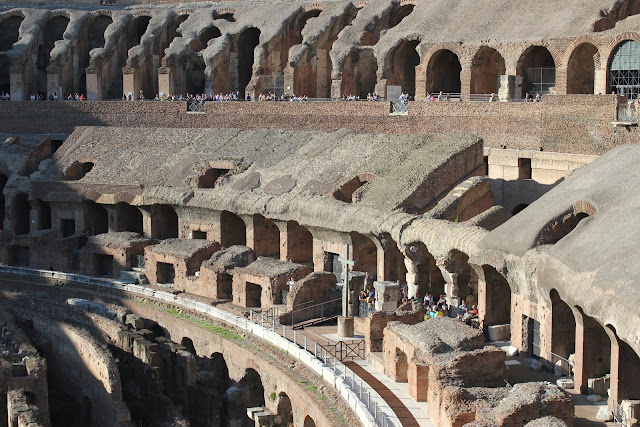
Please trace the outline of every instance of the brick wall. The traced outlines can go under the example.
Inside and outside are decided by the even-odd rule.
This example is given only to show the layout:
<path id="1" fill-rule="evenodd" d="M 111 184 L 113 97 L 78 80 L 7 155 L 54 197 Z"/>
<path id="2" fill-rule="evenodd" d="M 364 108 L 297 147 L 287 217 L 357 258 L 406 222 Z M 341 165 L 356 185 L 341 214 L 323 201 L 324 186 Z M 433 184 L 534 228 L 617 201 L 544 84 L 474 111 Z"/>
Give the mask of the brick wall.
<path id="1" fill-rule="evenodd" d="M 411 103 L 409 116 L 389 116 L 386 102 L 242 102 L 207 103 L 206 113 L 186 113 L 186 105 L 182 102 L 126 102 L 116 101 L 94 102 L 0 102 L 0 133 L 70 133 L 75 126 L 159 127 L 214 128 L 218 127 L 299 129 L 328 131 L 344 127 L 360 132 L 403 134 L 425 133 L 430 134 L 459 132 L 474 133 L 484 138 L 486 146 L 536 150 L 589 154 L 600 154 L 617 145 L 636 141 L 639 131 L 616 130 L 611 125 L 616 109 L 614 99 L 606 95 L 546 96 L 541 103 L 505 103 L 425 102 Z"/>

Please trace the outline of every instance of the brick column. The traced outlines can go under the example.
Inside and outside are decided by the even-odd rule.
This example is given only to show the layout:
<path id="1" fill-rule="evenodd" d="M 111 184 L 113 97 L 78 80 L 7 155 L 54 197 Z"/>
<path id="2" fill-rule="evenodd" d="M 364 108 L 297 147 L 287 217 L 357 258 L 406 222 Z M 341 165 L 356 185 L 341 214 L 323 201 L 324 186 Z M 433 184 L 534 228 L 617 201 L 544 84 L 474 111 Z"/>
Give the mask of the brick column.
<path id="1" fill-rule="evenodd" d="M 342 81 L 341 77 L 336 79 L 332 79 L 331 86 L 331 98 L 336 99 L 341 98 L 341 91 Z"/>
<path id="2" fill-rule="evenodd" d="M 461 101 L 470 101 L 471 85 L 471 70 L 464 69 L 460 72 L 461 92 Z"/>
<path id="3" fill-rule="evenodd" d="M 102 83 L 102 69 L 92 66 L 86 68 L 86 78 L 87 100 L 92 101 L 103 100 Z"/>
<path id="4" fill-rule="evenodd" d="M 427 400 L 429 381 L 429 366 L 427 365 L 410 362 L 408 369 L 408 376 L 409 394 L 411 398 L 418 402 L 426 402 Z"/>
<path id="5" fill-rule="evenodd" d="M 151 208 L 146 206 L 144 207 L 138 206 L 139 209 L 142 214 L 143 220 L 143 237 L 147 238 L 151 238 L 152 234 L 151 210 Z"/>
<path id="6" fill-rule="evenodd" d="M 21 101 L 25 99 L 26 88 L 25 87 L 24 69 L 20 66 L 12 66 L 10 69 L 10 96 L 11 101 Z"/>
<path id="7" fill-rule="evenodd" d="M 295 87 L 295 74 L 297 70 L 293 68 L 289 63 L 284 69 L 284 94 L 287 95 L 294 95 L 292 94 L 301 95 L 297 91 L 298 88 Z"/>
<path id="8" fill-rule="evenodd" d="M 141 91 L 140 70 L 141 69 L 127 66 L 122 69 L 123 75 L 123 94 L 128 95 L 130 91 L 132 94 L 133 100 L 138 100 L 140 89 Z"/>
<path id="9" fill-rule="evenodd" d="M 522 90 L 521 86 L 524 77 L 516 75 L 500 75 L 500 87 L 498 93 L 499 99 L 502 101 L 506 101 L 516 99 L 520 99 L 522 96 Z"/>
<path id="10" fill-rule="evenodd" d="M 555 94 L 560 95 L 567 95 L 567 83 L 568 71 L 566 67 L 562 67 L 560 68 L 556 68 L 556 79 Z"/>
<path id="11" fill-rule="evenodd" d="M 596 69 L 594 79 L 594 94 L 607 94 L 607 69 Z"/>

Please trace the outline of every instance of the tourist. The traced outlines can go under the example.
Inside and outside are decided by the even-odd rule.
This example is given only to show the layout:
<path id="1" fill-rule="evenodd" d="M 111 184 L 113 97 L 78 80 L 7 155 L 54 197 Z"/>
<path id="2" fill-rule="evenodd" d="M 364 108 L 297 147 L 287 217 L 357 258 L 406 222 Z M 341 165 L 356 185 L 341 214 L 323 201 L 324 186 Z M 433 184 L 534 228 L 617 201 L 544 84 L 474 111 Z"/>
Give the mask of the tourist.
<path id="1" fill-rule="evenodd" d="M 364 289 L 368 292 L 370 292 L 372 289 L 373 291 L 373 279 L 370 275 L 368 271 L 365 273 L 364 282 Z"/>
<path id="2" fill-rule="evenodd" d="M 489 99 L 489 102 L 494 102 L 496 101 L 496 97 L 495 93 L 492 93 Z"/>
<path id="3" fill-rule="evenodd" d="M 290 293 L 293 287 L 296 283 L 296 281 L 292 278 L 294 277 L 290 277 L 289 281 L 287 283 L 289 287 L 289 291 Z"/>
<path id="4" fill-rule="evenodd" d="M 467 313 L 468 309 L 467 304 L 466 306 L 466 301 L 463 300 L 461 304 L 458 308 L 458 313 L 464 316 Z"/>
<path id="5" fill-rule="evenodd" d="M 440 91 L 437 99 L 439 102 L 442 101 L 444 101 L 444 96 L 443 91 Z"/>

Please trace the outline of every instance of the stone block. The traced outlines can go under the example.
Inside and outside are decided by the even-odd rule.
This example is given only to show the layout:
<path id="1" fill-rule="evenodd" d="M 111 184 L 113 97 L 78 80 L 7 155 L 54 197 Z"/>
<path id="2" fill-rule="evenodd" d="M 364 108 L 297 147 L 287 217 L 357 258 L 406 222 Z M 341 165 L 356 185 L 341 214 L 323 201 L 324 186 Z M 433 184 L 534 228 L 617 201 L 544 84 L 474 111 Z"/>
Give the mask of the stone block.
<path id="1" fill-rule="evenodd" d="M 570 378 L 561 378 L 556 381 L 556 384 L 560 387 L 566 390 L 567 389 L 572 389 L 575 387 L 574 380 Z"/>
<path id="2" fill-rule="evenodd" d="M 398 282 L 382 281 L 375 281 L 374 285 L 376 296 L 375 308 L 379 311 L 395 311 L 397 308 L 398 297 L 400 293 L 400 287 Z"/>
<path id="3" fill-rule="evenodd" d="M 607 422 L 613 420 L 613 414 L 606 408 L 608 407 L 602 406 L 598 411 L 596 415 L 596 419 Z"/>
<path id="4" fill-rule="evenodd" d="M 640 419 L 640 400 L 623 400 L 621 404 L 622 411 L 626 414 L 627 419 L 628 423 L 627 426 L 632 426 L 637 425 L 638 419 Z M 631 419 L 635 419 L 635 425 Z"/>
<path id="5" fill-rule="evenodd" d="M 608 374 L 604 376 L 599 378 L 588 378 L 588 394 L 595 394 L 599 395 L 603 397 L 607 397 L 610 384 L 610 375 Z"/>
<path id="6" fill-rule="evenodd" d="M 543 364 L 538 360 L 532 360 L 531 363 L 531 369 L 534 371 L 538 372 L 542 370 Z"/>
<path id="7" fill-rule="evenodd" d="M 519 351 L 518 350 L 515 346 L 508 346 L 506 351 L 507 355 L 512 357 L 517 355 Z"/>
<path id="8" fill-rule="evenodd" d="M 350 317 L 338 316 L 338 337 L 353 337 L 354 333 L 354 318 Z"/>
<path id="9" fill-rule="evenodd" d="M 129 325 L 135 329 L 140 329 L 144 328 L 144 320 L 137 315 L 133 314 L 128 314 L 125 318 L 125 325 Z"/>
<path id="10" fill-rule="evenodd" d="M 509 339 L 510 335 L 510 327 L 509 323 L 504 325 L 494 325 L 488 327 L 488 332 L 490 341 L 498 341 L 502 340 Z"/>
<path id="11" fill-rule="evenodd" d="M 587 400 L 591 402 L 599 402 L 602 400 L 602 396 L 601 396 L 597 394 L 592 394 L 587 396 Z"/>

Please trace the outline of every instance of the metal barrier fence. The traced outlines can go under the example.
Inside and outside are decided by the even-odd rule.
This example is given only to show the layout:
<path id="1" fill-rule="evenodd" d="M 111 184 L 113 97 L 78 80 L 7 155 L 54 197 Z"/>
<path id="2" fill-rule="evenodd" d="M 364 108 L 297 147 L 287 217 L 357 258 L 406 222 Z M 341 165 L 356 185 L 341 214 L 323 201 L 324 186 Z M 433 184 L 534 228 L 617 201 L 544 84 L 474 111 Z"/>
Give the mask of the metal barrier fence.
<path id="1" fill-rule="evenodd" d="M 625 105 L 624 103 L 618 105 L 617 114 L 617 121 L 622 122 L 633 123 L 637 123 L 637 112 L 633 102 L 629 102 Z"/>
<path id="2" fill-rule="evenodd" d="M 396 102 L 391 102 L 390 105 L 390 114 L 408 114 L 408 103 L 404 101 L 398 101 Z"/>
<path id="3" fill-rule="evenodd" d="M 315 304 L 312 302 L 297 304 L 291 312 L 287 313 L 287 317 L 291 315 L 291 325 L 295 328 L 297 323 L 300 323 L 308 320 L 317 319 L 326 319 L 335 317 L 341 314 L 342 310 L 342 298 L 338 298 L 333 300 Z"/>
<path id="4" fill-rule="evenodd" d="M 559 366 L 567 375 L 573 377 L 573 364 L 567 359 L 554 353 L 549 351 L 548 354 L 547 359 L 552 366 L 553 370 L 559 361 L 560 362 Z"/>
<path id="5" fill-rule="evenodd" d="M 627 424 L 627 418 L 625 413 L 623 409 L 620 404 L 616 401 L 613 406 L 614 406 L 613 417 L 615 422 L 624 426 L 628 425 Z"/>
<path id="6" fill-rule="evenodd" d="M 271 330 L 311 355 L 322 364 L 322 368 L 328 369 L 340 381 L 336 381 L 335 387 L 345 385 L 357 400 L 357 403 L 348 398 L 342 393 L 343 397 L 365 425 L 369 426 L 368 418 L 358 412 L 358 404 L 363 404 L 377 426 L 384 427 L 402 427 L 401 422 L 382 398 L 366 383 L 358 379 L 354 372 L 345 366 L 334 356 L 321 346 L 305 337 L 301 338 L 292 328 L 283 327 L 281 336 L 275 324 L 276 309 L 269 317 L 272 326 Z M 78 274 L 0 265 L 0 274 L 11 276 L 31 277 L 39 279 L 87 284 L 129 292 L 150 298 L 154 298 L 206 314 L 240 328 L 261 338 L 269 333 L 269 329 L 251 320 L 251 324 L 262 326 L 262 331 L 255 331 L 247 326 L 247 320 L 204 303 L 177 296 L 170 293 L 112 279 L 100 279 Z M 296 358 L 289 347 L 270 341 L 274 344 L 288 351 L 290 355 Z M 317 370 L 306 361 L 306 357 L 301 356 L 296 357 L 313 370 Z M 250 319 L 254 318 L 255 312 L 250 311 Z M 385 404 L 379 404 L 374 399 L 378 399 Z"/>
<path id="7" fill-rule="evenodd" d="M 205 113 L 204 101 L 187 101 L 187 112 Z"/>

